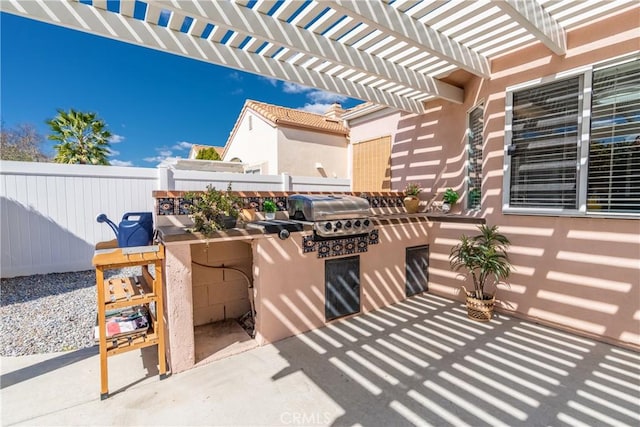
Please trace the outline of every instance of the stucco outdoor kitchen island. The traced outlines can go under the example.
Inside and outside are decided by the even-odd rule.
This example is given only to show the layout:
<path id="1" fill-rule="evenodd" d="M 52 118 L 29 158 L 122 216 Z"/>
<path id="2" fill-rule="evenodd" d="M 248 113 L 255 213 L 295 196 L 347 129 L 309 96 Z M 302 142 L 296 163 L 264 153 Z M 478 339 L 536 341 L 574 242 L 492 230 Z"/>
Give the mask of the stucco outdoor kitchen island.
<path id="1" fill-rule="evenodd" d="M 270 343 L 323 326 L 336 319 L 369 311 L 401 301 L 408 296 L 427 290 L 428 271 L 427 218 L 425 214 L 396 214 L 371 216 L 372 229 L 368 234 L 340 239 L 316 240 L 310 223 L 304 224 L 301 231 L 294 231 L 285 239 L 249 223 L 233 229 L 218 232 L 208 237 L 186 231 L 186 216 L 173 216 L 171 224 L 157 226 L 159 238 L 165 246 L 165 318 L 167 331 L 169 367 L 174 374 L 214 359 L 210 353 L 221 350 L 220 345 L 206 341 L 223 340 L 225 344 L 238 346 L 236 351 Z M 236 320 L 251 311 L 255 313 L 254 340 L 241 328 Z M 201 332 L 201 329 L 223 324 L 226 328 L 219 329 L 245 338 L 226 340 L 218 333 Z"/>

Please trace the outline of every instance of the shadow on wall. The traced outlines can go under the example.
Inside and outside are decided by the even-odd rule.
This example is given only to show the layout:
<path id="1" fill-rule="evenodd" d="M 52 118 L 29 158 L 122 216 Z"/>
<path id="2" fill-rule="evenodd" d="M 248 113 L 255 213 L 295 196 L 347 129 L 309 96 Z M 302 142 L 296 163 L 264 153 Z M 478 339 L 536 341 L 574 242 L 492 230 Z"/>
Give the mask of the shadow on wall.
<path id="1" fill-rule="evenodd" d="M 640 242 L 633 230 L 638 228 L 635 221 L 609 219 L 607 227 L 603 228 L 601 219 L 584 219 L 578 223 L 557 220 L 551 224 L 548 218 L 537 217 L 501 216 L 500 231 L 509 237 L 512 243 L 509 253 L 515 268 L 508 280 L 509 286 L 500 286 L 496 294 L 499 307 L 526 316 L 611 341 L 640 345 L 636 319 L 640 297 L 638 257 Z M 459 287 L 466 283 L 450 269 L 448 258 L 451 248 L 462 234 L 473 235 L 477 231 L 468 225 L 436 224 L 429 234 L 435 236 L 430 244 L 431 255 L 429 290 L 435 293 L 460 300 Z"/>
<path id="2" fill-rule="evenodd" d="M 3 196 L 0 201 L 1 257 L 0 266 L 0 276 L 4 278 L 42 273 L 80 271 L 92 268 L 93 245 L 79 238 L 49 218 L 42 216 L 38 211 Z M 67 209 L 74 209 L 70 204 Z"/>
<path id="3" fill-rule="evenodd" d="M 640 366 L 635 353 L 502 315 L 487 324 L 469 321 L 463 304 L 432 295 L 424 294 L 371 313 L 332 323 L 329 327 L 280 341 L 274 344 L 289 365 L 272 377 L 274 381 L 286 381 L 289 375 L 301 376 L 324 392 L 330 405 L 317 401 L 316 408 L 340 408 L 309 413 L 309 406 L 292 402 L 281 416 L 284 421 L 298 419 L 298 424 L 347 425 L 553 425 L 560 423 L 588 425 L 599 424 L 606 419 L 608 424 L 635 425 L 639 408 L 631 375 L 640 374 Z"/>
<path id="4" fill-rule="evenodd" d="M 444 189 L 452 187 L 464 197 L 466 172 L 465 168 L 466 156 L 466 113 L 463 106 L 451 105 L 447 104 L 445 109 L 438 100 L 428 104 L 424 114 L 416 115 L 405 113 L 400 117 L 392 144 L 391 160 L 392 190 L 403 191 L 408 182 L 419 182 L 423 188 L 420 199 L 429 203 L 439 199 Z"/>

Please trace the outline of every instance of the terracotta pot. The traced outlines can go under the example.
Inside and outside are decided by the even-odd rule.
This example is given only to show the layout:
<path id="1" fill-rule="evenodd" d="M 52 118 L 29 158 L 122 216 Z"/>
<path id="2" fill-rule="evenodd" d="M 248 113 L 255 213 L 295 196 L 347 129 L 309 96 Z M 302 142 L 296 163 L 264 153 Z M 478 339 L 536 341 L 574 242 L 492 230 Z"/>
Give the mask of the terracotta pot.
<path id="1" fill-rule="evenodd" d="M 248 222 L 255 221 L 256 213 L 255 209 L 253 208 L 247 208 L 241 210 L 240 217 L 242 220 Z"/>
<path id="2" fill-rule="evenodd" d="M 414 196 L 406 196 L 403 201 L 407 213 L 417 213 L 419 208 L 419 201 L 418 197 Z"/>
<path id="3" fill-rule="evenodd" d="M 495 295 L 485 295 L 485 299 L 480 299 L 476 298 L 469 293 L 466 293 L 466 303 L 468 315 L 469 318 L 476 321 L 488 322 L 492 319 L 495 300 Z"/>

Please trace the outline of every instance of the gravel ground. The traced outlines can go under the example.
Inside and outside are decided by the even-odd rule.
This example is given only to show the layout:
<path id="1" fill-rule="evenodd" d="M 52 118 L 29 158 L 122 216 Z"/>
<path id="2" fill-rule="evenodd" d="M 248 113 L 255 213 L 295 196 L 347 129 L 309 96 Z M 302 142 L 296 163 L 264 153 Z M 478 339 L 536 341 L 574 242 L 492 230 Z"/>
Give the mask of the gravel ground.
<path id="1" fill-rule="evenodd" d="M 96 299 L 95 270 L 88 271 L 28 276 L 2 279 L 0 285 L 0 356 L 16 356 L 73 350 L 90 347 L 96 344 L 94 340 L 94 330 L 97 310 Z M 126 269 L 108 271 L 107 277 L 123 277 L 140 274 L 140 266 Z"/>

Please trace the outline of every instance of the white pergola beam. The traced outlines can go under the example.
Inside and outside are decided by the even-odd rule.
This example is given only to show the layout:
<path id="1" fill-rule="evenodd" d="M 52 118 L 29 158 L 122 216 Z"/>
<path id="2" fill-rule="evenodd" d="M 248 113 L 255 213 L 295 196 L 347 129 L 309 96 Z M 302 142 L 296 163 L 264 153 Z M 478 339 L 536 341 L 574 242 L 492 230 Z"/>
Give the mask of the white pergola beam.
<path id="1" fill-rule="evenodd" d="M 189 32 L 192 36 L 197 37 L 201 37 L 206 27 L 206 23 L 202 21 L 198 20 L 195 20 L 189 30 Z"/>
<path id="2" fill-rule="evenodd" d="M 160 15 L 162 11 L 161 8 L 158 7 L 151 3 L 148 3 L 147 6 L 145 18 L 146 21 L 153 24 L 157 24 L 159 20 Z"/>
<path id="3" fill-rule="evenodd" d="M 566 38 L 566 34 L 562 26 L 536 1 L 524 0 L 502 0 L 495 3 L 520 25 L 533 35 L 552 51 L 558 55 L 565 55 L 567 43 Z"/>
<path id="4" fill-rule="evenodd" d="M 172 13 L 169 19 L 168 26 L 171 29 L 175 31 L 180 31 L 182 25 L 184 21 L 185 17 L 184 15 L 176 13 Z"/>
<path id="5" fill-rule="evenodd" d="M 158 0 L 153 3 L 173 12 L 205 20 L 217 26 L 235 31 L 302 53 L 323 58 L 337 64 L 345 66 L 392 81 L 397 84 L 425 92 L 456 103 L 463 103 L 464 90 L 425 75 L 420 74 L 359 50 L 281 21 L 277 19 L 251 10 L 227 1 L 199 2 L 192 0 Z"/>
<path id="6" fill-rule="evenodd" d="M 257 55 L 248 55 L 243 51 L 195 37 L 163 27 L 145 22 L 76 2 L 58 1 L 54 2 L 34 1 L 17 2 L 13 0 L 0 2 L 1 11 L 133 44 L 231 68 L 288 81 L 385 105 L 402 110 L 422 114 L 423 108 L 421 102 L 391 94 L 346 80 L 342 80 L 311 70 Z"/>
<path id="7" fill-rule="evenodd" d="M 483 77 L 490 77 L 490 66 L 487 58 L 473 51 L 427 26 L 386 4 L 375 1 L 341 0 L 324 0 L 320 2 L 342 13 L 362 22 L 412 46 L 427 52 L 474 74 Z"/>
<path id="8" fill-rule="evenodd" d="M 132 17 L 134 16 L 135 6 L 135 0 L 120 0 L 120 13 L 124 15 L 125 16 Z"/>

